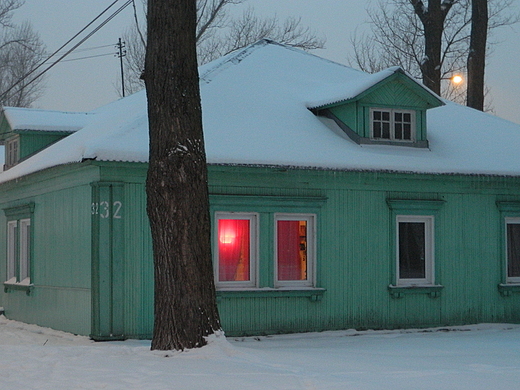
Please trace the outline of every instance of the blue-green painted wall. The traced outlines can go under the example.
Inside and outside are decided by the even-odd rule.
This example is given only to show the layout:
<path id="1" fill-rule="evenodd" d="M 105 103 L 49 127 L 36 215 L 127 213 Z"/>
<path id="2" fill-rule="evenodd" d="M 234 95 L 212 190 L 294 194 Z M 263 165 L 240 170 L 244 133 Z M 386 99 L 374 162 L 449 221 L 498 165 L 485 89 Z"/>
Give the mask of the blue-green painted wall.
<path id="1" fill-rule="evenodd" d="M 88 182 L 97 177 L 97 169 L 80 169 L 70 167 L 57 169 L 34 177 L 23 178 L 17 183 L 6 183 L 2 185 L 1 205 L 2 209 L 30 203 L 34 203 L 34 212 L 31 225 L 33 237 L 33 245 L 31 271 L 31 282 L 35 285 L 29 295 L 24 291 L 12 290 L 0 293 L 1 304 L 4 308 L 6 317 L 30 323 L 34 323 L 80 334 L 89 334 L 91 318 L 91 278 L 90 211 L 91 194 Z M 0 253 L 3 260 L 0 269 L 0 279 L 6 280 L 5 254 L 6 250 L 6 216 L 0 211 Z M 76 178 L 69 176 L 70 170 Z"/>
<path id="2" fill-rule="evenodd" d="M 449 175 L 430 175 L 227 166 L 209 166 L 211 212 L 222 211 L 258 212 L 260 220 L 260 266 L 262 291 L 246 292 L 218 292 L 218 303 L 224 329 L 228 335 L 257 334 L 353 328 L 385 328 L 437 326 L 483 322 L 520 322 L 520 293 L 502 294 L 497 286 L 504 282 L 503 223 L 504 211 L 500 212 L 497 202 L 520 202 L 520 178 Z M 34 270 L 35 288 L 29 297 L 20 291 L 0 294 L 8 317 L 89 335 L 95 327 L 102 332 L 104 326 L 121 328 L 121 337 L 147 338 L 151 335 L 153 323 L 153 267 L 151 241 L 146 214 L 144 184 L 147 165 L 87 162 L 34 175 L 16 184 L 2 184 L 2 208 L 29 201 L 35 203 L 34 220 L 35 247 Z M 435 214 L 435 263 L 436 283 L 443 286 L 438 297 L 423 293 L 402 295 L 399 299 L 389 292 L 388 286 L 394 283 L 393 216 L 388 199 L 413 200 L 436 200 L 443 204 Z M 273 251 L 272 238 L 272 216 L 274 212 L 311 212 L 317 214 L 317 287 L 327 290 L 318 295 L 279 291 L 272 288 Z M 104 200 L 121 201 L 119 225 L 98 226 L 90 206 Z M 116 266 L 117 275 L 107 274 L 115 294 L 103 293 L 102 276 L 92 264 L 97 258 Z M 5 217 L 0 214 L 0 235 L 5 236 Z M 109 241 L 93 239 L 104 234 L 112 235 Z M 0 254 L 5 254 L 5 243 L 0 239 Z M 58 240 L 58 245 L 47 245 L 53 237 Z M 109 307 L 108 311 L 96 311 L 96 307 Z"/>

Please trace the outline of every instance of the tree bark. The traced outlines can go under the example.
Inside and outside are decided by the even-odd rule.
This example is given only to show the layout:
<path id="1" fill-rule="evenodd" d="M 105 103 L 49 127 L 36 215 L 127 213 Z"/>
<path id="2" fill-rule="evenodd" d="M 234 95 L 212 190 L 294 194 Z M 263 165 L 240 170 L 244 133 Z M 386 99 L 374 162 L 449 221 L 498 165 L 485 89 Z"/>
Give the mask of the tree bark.
<path id="1" fill-rule="evenodd" d="M 472 14 L 471 27 L 470 48 L 467 63 L 467 68 L 468 72 L 467 79 L 467 106 L 483 111 L 484 109 L 484 86 L 485 64 L 488 26 L 488 4 L 487 0 L 472 0 Z"/>
<path id="2" fill-rule="evenodd" d="M 200 347 L 206 344 L 206 336 L 221 330 L 216 302 L 211 255 L 211 243 L 207 170 L 202 128 L 202 120 L 195 40 L 196 16 L 196 0 L 148 0 L 148 31 L 144 78 L 147 92 L 150 142 L 149 168 L 146 184 L 148 217 L 150 222 L 153 243 L 155 288 L 154 307 L 155 311 L 152 349 L 167 350 L 179 350 Z"/>
<path id="3" fill-rule="evenodd" d="M 425 42 L 424 57 L 420 65 L 423 79 L 423 84 L 439 95 L 441 94 L 441 73 L 442 63 L 441 59 L 442 45 L 442 36 L 446 17 L 453 4 L 453 1 L 429 0 L 427 6 L 420 0 L 410 0 L 416 14 L 422 22 L 424 29 L 424 38 Z"/>

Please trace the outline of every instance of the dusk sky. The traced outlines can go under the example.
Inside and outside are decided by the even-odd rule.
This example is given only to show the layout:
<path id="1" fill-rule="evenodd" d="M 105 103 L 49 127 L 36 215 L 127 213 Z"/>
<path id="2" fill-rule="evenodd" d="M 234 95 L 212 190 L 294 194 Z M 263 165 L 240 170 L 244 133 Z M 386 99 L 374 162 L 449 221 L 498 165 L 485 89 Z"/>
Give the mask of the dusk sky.
<path id="1" fill-rule="evenodd" d="M 76 54 L 71 54 L 67 59 L 93 57 L 58 64 L 48 72 L 46 89 L 43 96 L 33 106 L 37 108 L 71 111 L 88 111 L 119 98 L 117 88 L 120 77 L 119 61 L 115 54 L 115 45 L 125 29 L 133 23 L 133 9 L 129 6 L 81 46 Z M 245 4 L 229 8 L 234 13 L 240 13 L 248 7 L 253 7 L 257 14 L 265 16 L 277 15 L 281 19 L 290 16 L 302 17 L 302 22 L 326 38 L 326 48 L 312 53 L 346 65 L 352 51 L 350 39 L 355 32 L 368 29 L 366 7 L 378 5 L 376 1 L 347 0 L 304 0 L 294 1 L 272 0 L 248 0 Z M 488 97 L 495 114 L 503 118 L 520 123 L 520 25 L 496 29 L 491 38 L 496 43 L 488 60 L 485 77 L 490 90 Z M 15 21 L 29 20 L 47 46 L 49 52 L 53 52 L 78 32 L 110 4 L 113 0 L 91 0 L 87 2 L 78 2 L 67 0 L 26 0 L 25 5 L 15 12 Z M 520 12 L 520 1 L 515 0 L 511 12 Z M 135 2 L 140 7 L 141 1 Z"/>

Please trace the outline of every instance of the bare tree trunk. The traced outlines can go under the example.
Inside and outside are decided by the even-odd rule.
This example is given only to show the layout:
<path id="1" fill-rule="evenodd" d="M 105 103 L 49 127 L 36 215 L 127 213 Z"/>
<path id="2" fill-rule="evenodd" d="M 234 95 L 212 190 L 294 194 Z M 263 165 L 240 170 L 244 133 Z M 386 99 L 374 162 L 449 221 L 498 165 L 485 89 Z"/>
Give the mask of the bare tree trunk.
<path id="1" fill-rule="evenodd" d="M 195 40 L 196 14 L 196 0 L 148 0 L 148 34 L 144 76 L 147 92 L 150 135 L 150 150 L 149 167 L 146 185 L 147 195 L 147 210 L 150 222 L 153 242 L 155 278 L 155 311 L 152 349 L 167 350 L 201 347 L 206 344 L 205 337 L 221 329 L 216 302 L 211 257 L 209 203 L 206 160 L 203 140 L 202 123 Z"/>
<path id="2" fill-rule="evenodd" d="M 471 30 L 470 47 L 467 64 L 468 75 L 467 76 L 467 106 L 483 111 L 484 109 L 484 85 L 485 63 L 487 39 L 488 25 L 489 18 L 488 13 L 488 0 L 472 0 L 472 15 Z"/>
<path id="3" fill-rule="evenodd" d="M 424 29 L 425 48 L 424 57 L 420 65 L 423 78 L 423 84 L 439 95 L 441 94 L 441 73 L 442 63 L 441 59 L 442 43 L 442 36 L 444 28 L 444 22 L 448 13 L 452 6 L 453 1 L 449 1 L 433 0 L 429 0 L 427 6 L 420 0 L 410 0 L 416 14 L 422 22 Z"/>

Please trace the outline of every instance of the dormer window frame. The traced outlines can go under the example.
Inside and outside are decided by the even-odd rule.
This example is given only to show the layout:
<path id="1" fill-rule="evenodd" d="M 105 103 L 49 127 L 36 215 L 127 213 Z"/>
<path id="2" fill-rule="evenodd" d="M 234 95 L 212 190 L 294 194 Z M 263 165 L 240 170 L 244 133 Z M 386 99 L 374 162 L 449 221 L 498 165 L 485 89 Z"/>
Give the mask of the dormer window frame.
<path id="1" fill-rule="evenodd" d="M 15 136 L 5 141 L 5 161 L 4 170 L 12 167 L 18 163 L 20 158 L 20 140 L 19 136 Z"/>
<path id="2" fill-rule="evenodd" d="M 415 143 L 417 134 L 416 111 L 408 109 L 385 107 L 370 107 L 370 117 L 369 121 L 370 139 L 376 142 L 382 141 L 385 142 L 410 143 Z M 409 138 L 405 138 L 405 132 L 409 132 Z M 402 115 L 400 120 L 396 118 L 397 115 Z M 409 115 L 409 120 L 405 120 L 405 116 Z M 384 125 L 388 125 L 388 129 L 384 129 Z M 380 114 L 379 118 L 376 118 L 376 114 Z M 385 131 L 389 135 L 385 137 Z M 386 116 L 383 114 L 389 114 Z"/>

